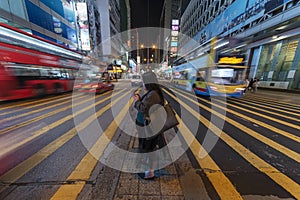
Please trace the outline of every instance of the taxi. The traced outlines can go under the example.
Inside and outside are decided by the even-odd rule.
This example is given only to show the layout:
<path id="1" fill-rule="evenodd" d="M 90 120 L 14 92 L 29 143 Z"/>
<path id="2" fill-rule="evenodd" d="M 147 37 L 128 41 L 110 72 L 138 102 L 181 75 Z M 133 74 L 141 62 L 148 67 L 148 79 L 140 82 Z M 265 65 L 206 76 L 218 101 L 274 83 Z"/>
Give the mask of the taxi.
<path id="1" fill-rule="evenodd" d="M 87 83 L 83 83 L 79 85 L 76 86 L 78 92 L 87 93 L 103 93 L 107 91 L 115 89 L 114 88 L 114 83 L 113 85 L 110 81 L 103 79 L 92 79 L 91 81 Z"/>

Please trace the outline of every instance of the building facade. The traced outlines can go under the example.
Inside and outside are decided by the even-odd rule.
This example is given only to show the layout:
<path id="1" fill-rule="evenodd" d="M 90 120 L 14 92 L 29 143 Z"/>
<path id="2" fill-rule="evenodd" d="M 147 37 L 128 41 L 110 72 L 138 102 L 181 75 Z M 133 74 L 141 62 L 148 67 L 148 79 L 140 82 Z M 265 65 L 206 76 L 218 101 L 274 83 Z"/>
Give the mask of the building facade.
<path id="1" fill-rule="evenodd" d="M 120 1 L 124 6 L 123 12 L 127 20 L 127 6 L 125 0 L 39 0 L 0 0 L 0 22 L 4 23 L 32 34 L 64 46 L 68 48 L 82 52 L 97 57 L 102 61 L 106 63 L 113 62 L 123 45 L 118 43 L 114 44 L 102 41 L 109 41 L 111 37 L 121 32 L 121 10 Z M 125 30 L 127 26 L 127 21 L 124 25 Z"/>
<path id="2" fill-rule="evenodd" d="M 300 52 L 300 32 L 299 27 L 300 11 L 300 4 L 299 0 L 279 0 L 275 1 L 265 0 L 219 0 L 215 1 L 207 0 L 198 0 L 196 1 L 191 1 L 181 18 L 180 27 L 181 33 L 189 36 L 179 41 L 179 46 L 184 47 L 188 42 L 189 37 L 198 42 L 200 46 L 210 41 L 213 37 L 224 38 L 230 38 L 230 42 L 216 50 L 218 54 L 246 54 L 249 68 L 249 78 L 257 77 L 259 80 L 259 87 L 266 88 L 289 90 L 300 90 L 300 66 L 299 62 Z"/>
<path id="3" fill-rule="evenodd" d="M 163 48 L 163 51 L 159 51 L 159 57 L 157 62 L 161 62 L 160 74 L 165 74 L 161 76 L 170 77 L 171 71 L 171 63 L 175 60 L 177 55 L 178 39 L 177 34 L 178 36 L 179 28 L 179 20 L 183 9 L 182 7 L 184 2 L 186 5 L 186 0 L 165 0 L 164 2 L 162 11 L 160 19 L 160 27 L 164 28 L 159 35 L 160 35 L 160 39 L 159 37 L 158 40 Z"/>
<path id="4" fill-rule="evenodd" d="M 70 48 L 80 50 L 80 46 L 78 43 L 76 18 L 75 17 L 75 6 L 73 2 L 69 1 L 54 0 L 52 1 L 42 0 L 38 1 L 28 0 L 16 0 L 12 1 L 6 0 L 0 0 L 0 22 L 4 23 L 22 30 L 32 34 L 62 45 Z"/>
<path id="5" fill-rule="evenodd" d="M 128 2 L 121 0 L 122 1 L 116 0 L 95 0 L 95 5 L 99 11 L 100 15 L 99 19 L 101 28 L 100 27 L 101 35 L 101 43 L 98 50 L 106 62 L 112 62 L 115 60 L 123 60 L 122 56 L 124 55 L 127 48 L 126 46 L 126 42 L 123 42 L 122 38 L 115 37 L 117 34 L 121 33 L 121 26 L 124 32 L 128 26 L 128 19 L 127 14 L 128 6 Z M 122 16 L 122 21 L 121 19 Z"/>

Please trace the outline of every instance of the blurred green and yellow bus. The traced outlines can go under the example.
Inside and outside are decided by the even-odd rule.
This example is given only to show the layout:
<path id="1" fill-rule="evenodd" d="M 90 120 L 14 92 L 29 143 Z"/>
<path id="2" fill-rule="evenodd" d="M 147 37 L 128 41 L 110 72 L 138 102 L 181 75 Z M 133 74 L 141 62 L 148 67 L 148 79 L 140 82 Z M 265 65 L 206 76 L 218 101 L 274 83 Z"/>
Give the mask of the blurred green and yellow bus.
<path id="1" fill-rule="evenodd" d="M 172 71 L 173 77 L 172 81 L 174 86 L 188 91 L 193 91 L 196 95 L 211 96 L 241 97 L 242 97 L 246 88 L 245 80 L 246 76 L 246 72 L 248 67 L 243 65 L 245 57 L 240 55 L 223 55 L 219 56 L 217 62 L 209 65 L 209 54 L 206 55 L 201 57 L 178 65 L 174 65 Z"/>

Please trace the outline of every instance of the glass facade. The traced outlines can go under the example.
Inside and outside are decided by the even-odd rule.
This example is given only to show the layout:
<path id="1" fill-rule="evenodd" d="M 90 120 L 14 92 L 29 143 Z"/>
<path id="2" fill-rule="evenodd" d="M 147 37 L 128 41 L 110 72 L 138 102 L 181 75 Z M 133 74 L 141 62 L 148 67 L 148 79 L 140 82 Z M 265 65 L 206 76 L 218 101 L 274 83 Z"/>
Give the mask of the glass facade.
<path id="1" fill-rule="evenodd" d="M 267 81 L 268 79 L 268 74 L 271 70 L 271 68 L 273 61 L 275 53 L 276 45 L 274 44 L 270 44 L 272 45 L 267 45 L 263 47 L 259 64 L 256 75 L 259 80 L 263 81 Z"/>
<path id="2" fill-rule="evenodd" d="M 24 0 L 12 0 L 14 1 L 8 0 L 1 0 L 0 3 L 0 8 L 8 12 L 25 20 L 28 20 L 27 13 L 24 4 Z"/>
<path id="3" fill-rule="evenodd" d="M 268 0 L 228 0 L 230 1 L 219 0 L 215 1 L 191 1 L 181 18 L 181 24 L 180 28 L 181 32 L 189 37 L 186 37 L 179 38 L 179 48 L 184 48 L 188 43 L 188 38 L 192 38 L 200 43 L 205 45 L 212 38 L 216 36 L 222 38 L 237 38 L 236 44 L 231 43 L 226 47 L 222 47 L 217 51 L 224 52 L 238 53 L 248 52 L 249 56 L 248 63 L 251 65 L 248 73 L 250 78 L 257 77 L 260 81 L 259 87 L 278 89 L 300 90 L 300 72 L 299 68 L 300 64 L 299 35 L 299 25 L 294 23 L 300 20 L 299 10 L 300 6 L 299 1 L 285 0 L 272 1 Z"/>
<path id="4" fill-rule="evenodd" d="M 0 22 L 10 25 L 43 38 L 65 46 L 73 49 L 77 49 L 77 40 L 75 22 L 75 13 L 73 8 L 73 4 L 71 1 L 53 0 L 42 0 L 33 2 L 28 0 L 0 0 L 0 9 L 5 12 L 0 13 Z"/>
<path id="5" fill-rule="evenodd" d="M 300 38 L 289 38 L 291 39 L 282 40 L 275 43 L 264 45 L 262 49 L 258 66 L 256 75 L 258 79 L 262 82 L 264 87 L 273 86 L 277 83 L 280 84 L 273 88 L 286 89 L 290 89 L 294 90 L 296 89 L 300 89 L 300 65 L 299 61 L 300 53 L 300 44 L 299 46 Z"/>

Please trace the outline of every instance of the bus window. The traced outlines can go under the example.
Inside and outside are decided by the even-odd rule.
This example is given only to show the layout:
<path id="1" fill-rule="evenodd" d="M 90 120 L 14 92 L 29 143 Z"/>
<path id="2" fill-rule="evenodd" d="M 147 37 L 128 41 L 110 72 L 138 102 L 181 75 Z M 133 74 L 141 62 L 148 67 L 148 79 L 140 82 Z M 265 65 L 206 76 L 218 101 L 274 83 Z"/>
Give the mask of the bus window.
<path id="1" fill-rule="evenodd" d="M 212 74 L 211 77 L 213 82 L 217 84 L 224 84 L 231 85 L 235 85 L 243 83 L 244 78 L 244 74 L 245 70 L 242 68 L 234 68 L 236 69 L 228 68 L 221 68 L 212 70 Z"/>
<path id="2" fill-rule="evenodd" d="M 199 81 L 204 82 L 206 80 L 202 77 L 197 77 L 196 81 Z"/>
<path id="3" fill-rule="evenodd" d="M 187 80 L 188 79 L 188 75 L 187 71 L 184 71 L 180 72 L 180 79 L 183 80 Z"/>
<path id="4" fill-rule="evenodd" d="M 49 75 L 49 71 L 47 69 L 43 68 L 41 69 L 40 70 L 41 78 L 44 79 L 48 77 Z"/>

